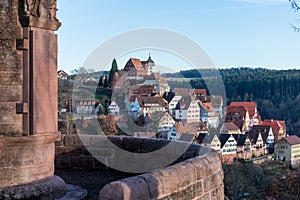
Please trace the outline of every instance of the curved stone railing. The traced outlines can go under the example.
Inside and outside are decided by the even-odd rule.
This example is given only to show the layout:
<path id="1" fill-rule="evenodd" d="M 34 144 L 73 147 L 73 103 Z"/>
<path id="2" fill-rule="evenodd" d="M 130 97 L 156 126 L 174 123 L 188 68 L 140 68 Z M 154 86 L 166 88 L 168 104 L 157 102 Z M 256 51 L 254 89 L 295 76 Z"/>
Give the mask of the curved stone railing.
<path id="1" fill-rule="evenodd" d="M 99 199 L 103 200 L 108 199 L 121 200 L 130 199 L 219 199 L 224 199 L 223 173 L 220 158 L 216 151 L 194 144 L 193 144 L 171 165 L 161 169 L 157 169 L 150 173 L 142 174 L 117 181 L 109 183 L 102 188 L 99 194 Z M 116 157 L 114 149 L 109 149 L 104 139 L 107 138 L 117 146 L 128 151 L 135 152 L 149 152 L 161 148 L 170 142 L 166 140 L 124 137 L 88 136 L 64 135 L 61 142 L 56 144 L 56 159 L 55 163 L 57 168 L 81 169 L 89 169 L 108 170 L 107 166 L 101 163 L 86 150 L 92 148 L 98 148 L 97 154 L 109 157 Z M 167 152 L 168 154 L 177 152 L 175 148 L 172 152 Z"/>

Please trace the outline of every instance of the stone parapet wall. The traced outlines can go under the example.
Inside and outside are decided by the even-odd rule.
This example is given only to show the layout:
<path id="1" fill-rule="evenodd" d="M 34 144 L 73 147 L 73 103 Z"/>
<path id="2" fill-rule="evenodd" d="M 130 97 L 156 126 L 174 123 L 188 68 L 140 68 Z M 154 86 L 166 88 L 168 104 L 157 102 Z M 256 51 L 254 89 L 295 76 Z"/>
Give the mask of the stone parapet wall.
<path id="1" fill-rule="evenodd" d="M 223 173 L 218 155 L 212 152 L 204 157 L 201 156 L 189 159 L 166 168 L 154 171 L 155 172 L 140 175 L 113 182 L 108 184 L 100 191 L 99 200 L 107 200 L 111 199 L 118 200 L 147 199 L 184 199 L 188 200 L 195 199 L 209 199 L 220 200 L 224 198 Z"/>
<path id="2" fill-rule="evenodd" d="M 157 169 L 150 173 L 143 174 L 113 182 L 106 185 L 99 193 L 99 199 L 173 199 L 214 199 L 219 200 L 224 198 L 223 172 L 219 155 L 215 151 L 192 143 L 183 155 L 179 155 L 177 161 L 171 165 L 161 169 Z M 143 153 L 159 149 L 171 142 L 167 140 L 123 137 L 89 136 L 67 135 L 63 135 L 61 142 L 56 142 L 56 155 L 55 162 L 56 168 L 102 170 L 106 170 L 109 168 L 100 162 L 90 154 L 88 150 L 93 149 L 92 153 L 98 152 L 96 157 L 101 155 L 108 158 L 114 158 L 118 157 L 115 151 L 105 142 L 106 137 L 117 146 L 128 151 Z M 167 153 L 171 153 L 176 154 L 176 148 Z M 122 160 L 126 162 L 126 158 Z M 161 156 L 166 158 L 166 155 Z M 159 160 L 162 158 L 156 158 Z"/>

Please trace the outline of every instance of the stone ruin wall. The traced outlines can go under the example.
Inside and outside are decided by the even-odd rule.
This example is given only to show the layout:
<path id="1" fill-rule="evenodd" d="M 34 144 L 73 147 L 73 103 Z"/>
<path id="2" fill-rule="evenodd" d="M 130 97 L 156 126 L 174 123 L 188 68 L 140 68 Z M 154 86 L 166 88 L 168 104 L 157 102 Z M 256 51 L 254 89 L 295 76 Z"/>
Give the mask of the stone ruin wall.
<path id="1" fill-rule="evenodd" d="M 188 200 L 195 199 L 212 199 L 217 200 L 224 199 L 223 173 L 221 163 L 219 156 L 215 151 L 201 147 L 193 144 L 188 149 L 179 159 L 177 163 L 163 169 L 158 169 L 153 172 L 139 175 L 113 182 L 106 185 L 99 193 L 99 200 L 112 199 L 116 200 L 120 199 L 124 200 L 135 199 L 184 199 Z M 101 163 L 91 155 L 87 149 L 92 148 L 94 154 L 108 158 L 116 158 L 115 149 L 111 149 L 103 142 L 106 136 L 80 136 L 80 138 L 76 135 L 62 135 L 62 141 L 56 143 L 56 152 L 55 165 L 57 169 L 65 169 L 76 170 L 80 169 L 99 170 L 109 170 L 107 166 Z M 147 139 L 127 137 L 113 137 L 108 137 L 110 141 L 119 147 L 128 151 L 141 152 L 150 150 L 166 144 L 166 140 Z M 176 153 L 174 149 L 174 152 L 168 152 L 161 157 L 166 157 L 168 153 Z M 198 155 L 204 153 L 204 155 Z"/>
<path id="2" fill-rule="evenodd" d="M 47 180 L 62 182 L 54 176 L 54 141 L 58 139 L 60 135 L 57 129 L 57 37 L 54 32 L 60 27 L 61 23 L 53 17 L 56 11 L 48 0 L 38 1 L 34 0 L 30 1 L 20 0 L 1 0 L 0 5 L 0 118 L 0 200 L 6 196 L 11 198 L 15 195 L 24 198 L 19 191 L 27 189 L 24 185 L 35 183 L 40 180 L 41 185 L 48 185 Z M 26 9 L 25 2 L 37 3 L 45 9 L 38 8 L 38 15 L 33 16 L 31 11 L 26 13 Z M 55 191 L 54 186 L 48 190 Z M 18 190 L 13 188 L 18 186 Z M 50 9 L 52 13 L 50 18 Z"/>
<path id="3" fill-rule="evenodd" d="M 18 13 L 18 0 L 1 0 L 0 3 L 0 95 L 0 108 L 1 112 L 0 119 L 0 136 L 22 136 L 23 132 L 22 119 L 23 121 L 22 115 L 16 114 L 16 103 L 22 102 L 23 93 L 22 87 L 23 81 L 22 62 L 23 52 L 17 50 L 17 38 L 22 38 L 22 28 L 19 22 Z"/>

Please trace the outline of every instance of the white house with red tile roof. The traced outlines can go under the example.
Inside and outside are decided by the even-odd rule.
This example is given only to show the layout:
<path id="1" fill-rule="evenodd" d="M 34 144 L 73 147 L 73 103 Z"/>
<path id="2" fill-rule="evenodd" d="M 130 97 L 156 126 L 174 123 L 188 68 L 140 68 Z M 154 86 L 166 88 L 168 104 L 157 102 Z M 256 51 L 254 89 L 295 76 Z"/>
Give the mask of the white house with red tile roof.
<path id="1" fill-rule="evenodd" d="M 297 136 L 294 135 L 292 136 L 280 139 L 275 145 L 275 155 L 277 160 L 281 160 L 286 162 L 293 168 L 295 168 L 300 167 L 300 138 Z"/>
<path id="2" fill-rule="evenodd" d="M 274 136 L 275 143 L 281 139 L 286 136 L 286 126 L 284 121 L 275 120 L 271 119 L 272 120 L 265 120 L 261 122 L 260 121 L 260 125 L 264 126 L 268 126 L 272 127 Z"/>

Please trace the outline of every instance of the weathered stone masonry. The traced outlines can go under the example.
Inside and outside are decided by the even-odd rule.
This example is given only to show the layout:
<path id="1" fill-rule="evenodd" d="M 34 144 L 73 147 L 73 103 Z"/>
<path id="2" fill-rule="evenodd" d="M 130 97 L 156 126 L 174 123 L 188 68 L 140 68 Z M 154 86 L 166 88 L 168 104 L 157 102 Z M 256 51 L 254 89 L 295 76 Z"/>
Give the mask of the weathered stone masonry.
<path id="1" fill-rule="evenodd" d="M 214 151 L 210 149 L 198 146 L 193 144 L 188 149 L 177 161 L 174 165 L 148 173 L 128 178 L 118 181 L 110 183 L 101 190 L 99 195 L 99 199 L 104 200 L 115 199 L 113 200 L 150 199 L 184 199 L 188 200 L 195 199 L 212 199 L 217 200 L 224 199 L 223 173 L 219 155 Z M 56 155 L 55 162 L 56 168 L 68 169 L 73 170 L 79 169 L 102 170 L 108 170 L 107 166 L 99 162 L 94 156 L 99 156 L 116 159 L 120 156 L 115 154 L 115 149 L 109 149 L 109 145 L 104 144 L 106 136 L 90 136 L 86 135 L 78 137 L 77 135 L 63 135 L 61 142 L 56 142 Z M 133 152 L 149 152 L 161 148 L 170 141 L 164 140 L 149 139 L 126 137 L 108 137 L 110 141 L 120 148 Z M 164 159 L 171 153 L 176 154 L 176 148 L 162 155 L 156 160 Z M 92 150 L 94 157 L 89 153 L 88 149 Z M 109 158 L 107 163 L 109 166 Z"/>
<path id="2" fill-rule="evenodd" d="M 59 178 L 54 176 L 54 141 L 60 138 L 57 128 L 57 37 L 54 33 L 61 25 L 57 20 L 50 16 L 50 9 L 54 16 L 53 9 L 48 2 L 57 2 L 53 0 L 1 0 L 0 3 L 0 181 L 0 199 L 3 197 L 12 198 L 16 195 L 19 199 L 32 198 L 39 198 L 40 194 L 32 189 L 31 194 L 25 192 L 26 188 L 34 188 L 37 190 L 41 187 L 47 186 L 48 190 L 54 192 L 47 197 L 50 199 L 55 197 L 55 190 L 57 189 L 56 195 L 62 195 L 64 191 L 63 186 L 64 182 Z M 33 4 L 38 6 L 37 12 L 34 12 Z M 49 182 L 58 184 L 52 186 Z M 34 183 L 35 187 L 28 186 Z"/>

